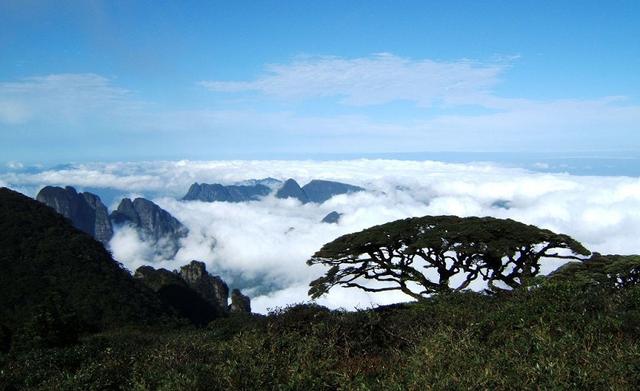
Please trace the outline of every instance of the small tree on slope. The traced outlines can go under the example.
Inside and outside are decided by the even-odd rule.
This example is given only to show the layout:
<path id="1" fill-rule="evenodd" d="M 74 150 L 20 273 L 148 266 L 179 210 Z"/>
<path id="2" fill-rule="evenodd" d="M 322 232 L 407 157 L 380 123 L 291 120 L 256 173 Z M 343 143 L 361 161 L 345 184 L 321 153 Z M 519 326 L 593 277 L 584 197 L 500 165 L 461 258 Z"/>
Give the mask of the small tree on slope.
<path id="1" fill-rule="evenodd" d="M 369 228 L 357 233 L 348 234 L 326 244 L 307 261 L 309 266 L 318 264 L 330 267 L 325 275 L 311 282 L 309 294 L 312 298 L 317 298 L 330 290 L 333 286 L 355 287 L 371 292 L 399 290 L 412 297 L 419 300 L 432 293 L 464 290 L 473 281 L 479 278 L 486 281 L 490 290 L 502 289 L 499 285 L 509 288 L 515 288 L 540 273 L 540 258 L 583 259 L 579 256 L 586 256 L 591 253 L 571 237 L 512 220 L 487 217 L 426 216 L 400 220 Z M 376 282 L 371 285 L 367 280 Z"/>

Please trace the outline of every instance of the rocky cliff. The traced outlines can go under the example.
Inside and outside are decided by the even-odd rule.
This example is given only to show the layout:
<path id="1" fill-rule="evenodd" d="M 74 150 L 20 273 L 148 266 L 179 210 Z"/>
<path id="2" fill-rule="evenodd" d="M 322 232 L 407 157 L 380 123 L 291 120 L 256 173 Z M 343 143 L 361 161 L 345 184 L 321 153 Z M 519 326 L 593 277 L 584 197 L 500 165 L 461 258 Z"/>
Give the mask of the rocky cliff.
<path id="1" fill-rule="evenodd" d="M 322 203 L 337 195 L 348 194 L 365 190 L 360 187 L 338 182 L 322 180 L 313 180 L 302 187 L 293 179 L 288 179 L 276 193 L 276 197 L 284 199 L 289 198 L 295 198 L 299 200 L 303 203 L 311 202 L 316 203 Z"/>
<path id="2" fill-rule="evenodd" d="M 274 178 L 266 178 L 258 180 L 254 179 L 244 181 L 234 185 L 195 183 L 191 185 L 187 193 L 182 199 L 186 201 L 197 200 L 207 202 L 242 202 L 259 200 L 275 191 L 275 196 L 282 199 L 291 198 L 297 199 L 303 203 L 311 202 L 316 203 L 323 203 L 335 195 L 352 193 L 365 190 L 360 187 L 339 182 L 323 180 L 313 180 L 302 187 L 293 179 L 287 179 L 284 183 Z"/>
<path id="3" fill-rule="evenodd" d="M 217 318 L 223 315 L 225 311 L 212 304 L 204 298 L 201 294 L 190 287 L 188 285 L 176 271 L 172 272 L 165 269 L 155 269 L 150 266 L 141 266 L 135 271 L 134 278 L 142 283 L 156 292 L 162 303 L 176 311 L 179 315 L 189 320 L 196 325 L 204 325 Z"/>
<path id="4" fill-rule="evenodd" d="M 320 221 L 323 223 L 334 224 L 338 223 L 342 215 L 342 214 L 335 211 L 333 211 L 329 213 Z"/>
<path id="5" fill-rule="evenodd" d="M 200 294 L 203 298 L 216 307 L 226 311 L 228 305 L 229 289 L 226 283 L 218 276 L 211 276 L 206 270 L 205 264 L 194 260 L 190 263 L 180 268 L 180 275 L 187 285 Z"/>
<path id="6" fill-rule="evenodd" d="M 157 241 L 165 237 L 178 238 L 185 237 L 188 232 L 187 228 L 179 221 L 169 213 L 151 201 L 143 198 L 137 198 L 133 201 L 128 198 L 124 198 L 120 203 L 116 211 L 112 212 L 111 217 L 112 221 L 117 224 L 127 223 L 142 230 L 144 234 L 152 238 Z"/>
<path id="7" fill-rule="evenodd" d="M 143 198 L 137 198 L 133 201 L 128 198 L 124 198 L 120 203 L 117 209 L 111 213 L 110 218 L 114 225 L 118 225 L 127 224 L 138 230 L 144 240 L 152 242 L 157 253 L 167 258 L 172 258 L 176 254 L 180 247 L 179 243 L 180 239 L 187 236 L 188 230 L 183 224 L 166 211 L 151 201 Z"/>
<path id="8" fill-rule="evenodd" d="M 108 210 L 97 195 L 88 192 L 78 193 L 75 188 L 68 186 L 64 188 L 49 186 L 45 186 L 37 195 L 37 200 L 52 208 L 57 212 L 70 220 L 75 227 L 89 234 L 104 244 L 108 243 L 113 235 L 113 228 L 109 218 Z"/>
<path id="9" fill-rule="evenodd" d="M 294 179 L 291 178 L 286 180 L 280 189 L 276 193 L 276 197 L 282 199 L 293 198 L 297 199 L 303 203 L 303 204 L 309 202 L 308 197 L 303 190 L 299 185 Z"/>
<path id="10" fill-rule="evenodd" d="M 233 289 L 231 296 L 231 304 L 229 307 L 229 312 L 244 313 L 250 313 L 251 311 L 250 298 L 242 294 L 239 289 Z"/>
<path id="11" fill-rule="evenodd" d="M 337 195 L 346 194 L 362 191 L 365 190 L 360 187 L 343 183 L 323 180 L 312 180 L 301 188 L 307 196 L 310 202 L 318 203 L 322 203 Z"/>
<path id="12" fill-rule="evenodd" d="M 197 322 L 208 319 L 210 320 L 221 314 L 229 312 L 251 312 L 250 299 L 235 288 L 231 297 L 231 305 L 229 305 L 229 288 L 221 277 L 209 274 L 204 263 L 195 260 L 177 270 L 172 272 L 165 269 L 155 269 L 149 266 L 143 266 L 137 269 L 134 276 L 150 288 L 159 293 L 165 302 L 178 310 L 179 313 Z M 192 294 L 188 292 L 196 292 L 197 300 L 192 299 L 193 303 L 189 304 L 180 301 Z M 193 307 L 200 308 L 196 311 Z"/>
<path id="13" fill-rule="evenodd" d="M 211 184 L 201 183 L 203 184 L 194 183 L 189 189 L 187 193 L 183 198 L 184 201 L 197 200 L 207 202 L 241 202 L 258 200 L 270 194 L 272 190 L 269 186 L 259 183 L 247 185 L 230 185 L 226 186 L 221 184 Z"/>

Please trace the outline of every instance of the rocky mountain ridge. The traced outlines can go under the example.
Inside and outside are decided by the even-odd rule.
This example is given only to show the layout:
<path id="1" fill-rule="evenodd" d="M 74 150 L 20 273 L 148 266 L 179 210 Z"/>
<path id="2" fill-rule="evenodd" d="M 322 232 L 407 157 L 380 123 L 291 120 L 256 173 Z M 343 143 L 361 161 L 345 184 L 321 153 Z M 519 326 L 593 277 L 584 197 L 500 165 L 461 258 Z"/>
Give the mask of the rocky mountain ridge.
<path id="1" fill-rule="evenodd" d="M 187 194 L 181 199 L 185 201 L 191 201 L 195 200 L 207 202 L 213 202 L 217 201 L 224 202 L 242 202 L 258 200 L 267 195 L 272 191 L 270 187 L 259 183 L 254 185 L 230 185 L 198 183 L 194 183 L 190 187 Z"/>
<path id="2" fill-rule="evenodd" d="M 78 193 L 75 188 L 68 186 L 64 188 L 51 186 L 46 186 L 37 194 L 36 199 L 70 220 L 75 227 L 89 234 L 106 245 L 114 235 L 114 226 L 127 224 L 138 230 L 145 239 L 150 240 L 155 244 L 162 240 L 167 241 L 162 248 L 175 255 L 179 245 L 179 240 L 187 235 L 188 231 L 186 227 L 169 213 L 151 201 L 143 198 L 137 198 L 133 201 L 128 198 L 123 198 L 117 209 L 110 214 L 105 206 L 97 195 L 88 192 Z"/>
<path id="3" fill-rule="evenodd" d="M 187 236 L 188 230 L 183 224 L 166 211 L 151 201 L 143 198 L 137 198 L 132 201 L 130 198 L 123 198 L 117 209 L 111 213 L 110 219 L 114 225 L 120 225 L 127 224 L 137 229 L 148 240 L 157 245 L 161 241 L 165 241 L 161 247 L 167 257 L 171 258 L 175 255 L 179 248 L 179 240 Z"/>
<path id="4" fill-rule="evenodd" d="M 188 201 L 196 200 L 207 202 L 243 202 L 260 200 L 275 191 L 275 197 L 280 199 L 293 198 L 297 199 L 303 203 L 322 203 L 337 195 L 357 192 L 366 190 L 360 187 L 339 182 L 323 180 L 313 180 L 301 187 L 295 179 L 290 178 L 283 182 L 273 178 L 247 180 L 234 185 L 223 185 L 219 183 L 210 184 L 197 182 L 191 185 L 187 193 L 181 200 Z"/>
<path id="5" fill-rule="evenodd" d="M 206 271 L 206 265 L 202 262 L 193 260 L 189 264 L 182 266 L 179 270 L 169 271 L 165 269 L 155 269 L 150 266 L 142 266 L 136 270 L 134 277 L 159 294 L 167 304 L 171 305 L 184 316 L 198 323 L 205 323 L 221 315 L 231 312 L 251 312 L 250 298 L 242 294 L 239 289 L 234 289 L 231 295 L 231 304 L 229 304 L 229 287 L 221 277 L 212 275 Z M 197 297 L 192 297 L 186 307 L 183 298 L 191 295 L 189 291 L 197 293 Z"/>
<path id="6" fill-rule="evenodd" d="M 46 186 L 36 195 L 36 200 L 49 206 L 71 221 L 74 226 L 84 232 L 92 236 L 104 244 L 108 243 L 113 235 L 113 227 L 109 217 L 108 210 L 97 195 L 88 192 L 78 193 L 75 188 L 68 186 L 64 188 L 50 186 Z"/>
<path id="7" fill-rule="evenodd" d="M 333 224 L 337 224 L 342 216 L 342 213 L 340 213 L 336 211 L 333 211 L 329 213 L 321 220 L 322 223 Z"/>

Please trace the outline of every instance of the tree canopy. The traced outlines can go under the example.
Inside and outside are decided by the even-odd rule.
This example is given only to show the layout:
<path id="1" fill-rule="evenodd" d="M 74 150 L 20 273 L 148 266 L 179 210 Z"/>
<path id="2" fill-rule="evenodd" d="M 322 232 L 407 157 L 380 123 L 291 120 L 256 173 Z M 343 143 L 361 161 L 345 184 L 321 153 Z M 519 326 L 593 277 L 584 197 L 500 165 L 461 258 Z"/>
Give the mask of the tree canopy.
<path id="1" fill-rule="evenodd" d="M 553 282 L 568 281 L 579 284 L 588 284 L 603 285 L 618 288 L 624 288 L 640 284 L 640 256 L 634 255 L 602 255 L 594 252 L 593 256 L 583 262 L 570 262 L 564 265 L 549 275 L 549 280 Z"/>
<path id="2" fill-rule="evenodd" d="M 326 244 L 307 261 L 308 265 L 324 265 L 330 267 L 326 274 L 310 283 L 309 296 L 316 298 L 326 293 L 334 286 L 355 287 L 371 292 L 399 290 L 416 299 L 422 299 L 431 293 L 462 290 L 469 287 L 470 283 L 479 278 L 487 282 L 489 289 L 494 290 L 514 288 L 540 273 L 540 258 L 578 259 L 591 253 L 572 237 L 511 220 L 488 217 L 427 216 L 400 220 L 372 227 L 359 232 L 346 235 Z M 367 280 L 376 282 L 371 285 Z"/>

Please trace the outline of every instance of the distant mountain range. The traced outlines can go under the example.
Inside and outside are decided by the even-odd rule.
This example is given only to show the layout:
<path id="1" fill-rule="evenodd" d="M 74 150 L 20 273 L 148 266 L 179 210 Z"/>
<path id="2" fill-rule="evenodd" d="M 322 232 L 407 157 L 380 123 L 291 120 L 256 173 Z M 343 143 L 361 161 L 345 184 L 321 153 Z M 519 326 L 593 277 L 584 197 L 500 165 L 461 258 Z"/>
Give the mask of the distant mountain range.
<path id="1" fill-rule="evenodd" d="M 242 202 L 258 200 L 271 193 L 271 188 L 262 184 L 248 185 L 235 185 L 207 184 L 202 184 L 194 183 L 189 189 L 187 193 L 181 200 L 188 201 L 197 200 L 207 202 Z"/>
<path id="2" fill-rule="evenodd" d="M 195 200 L 207 202 L 242 202 L 259 200 L 275 191 L 275 197 L 283 199 L 294 198 L 303 203 L 322 203 L 337 195 L 365 191 L 360 187 L 338 182 L 322 180 L 313 180 L 301 187 L 294 179 L 288 179 L 284 182 L 273 178 L 257 179 L 245 181 L 235 185 L 193 183 L 182 200 L 189 201 Z"/>
<path id="3" fill-rule="evenodd" d="M 38 192 L 36 199 L 70 220 L 73 226 L 90 235 L 105 245 L 109 243 L 118 227 L 127 226 L 134 228 L 145 242 L 150 243 L 156 254 L 166 259 L 172 259 L 180 248 L 180 240 L 188 235 L 188 230 L 179 220 L 150 200 L 143 198 L 123 198 L 116 209 L 110 213 L 98 195 L 88 192 L 78 192 L 74 187 L 68 186 L 64 187 L 46 186 Z M 292 178 L 282 181 L 270 177 L 261 179 L 251 179 L 231 185 L 196 183 L 191 185 L 182 201 L 227 202 L 235 203 L 260 200 L 272 194 L 279 199 L 295 198 L 302 203 L 322 203 L 338 195 L 365 191 L 361 187 L 339 182 L 323 180 L 312 180 L 302 187 Z M 321 221 L 327 223 L 337 223 L 342 215 L 334 210 Z"/>

